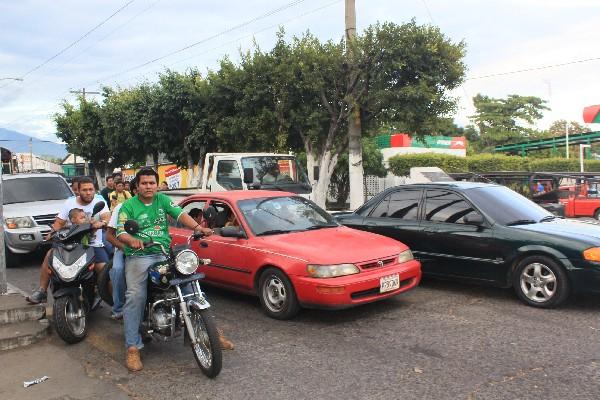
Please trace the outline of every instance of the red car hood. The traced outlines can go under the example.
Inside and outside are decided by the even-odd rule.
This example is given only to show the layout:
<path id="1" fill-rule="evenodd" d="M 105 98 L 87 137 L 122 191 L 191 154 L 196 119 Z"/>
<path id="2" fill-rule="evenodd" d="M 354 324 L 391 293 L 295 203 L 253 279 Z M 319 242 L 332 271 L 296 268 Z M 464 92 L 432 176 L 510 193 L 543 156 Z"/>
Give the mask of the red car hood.
<path id="1" fill-rule="evenodd" d="M 401 242 L 379 235 L 341 226 L 336 228 L 325 228 L 317 230 L 257 237 L 255 243 L 262 248 L 302 259 L 312 264 L 327 264 L 358 263 L 393 256 L 409 248 Z"/>

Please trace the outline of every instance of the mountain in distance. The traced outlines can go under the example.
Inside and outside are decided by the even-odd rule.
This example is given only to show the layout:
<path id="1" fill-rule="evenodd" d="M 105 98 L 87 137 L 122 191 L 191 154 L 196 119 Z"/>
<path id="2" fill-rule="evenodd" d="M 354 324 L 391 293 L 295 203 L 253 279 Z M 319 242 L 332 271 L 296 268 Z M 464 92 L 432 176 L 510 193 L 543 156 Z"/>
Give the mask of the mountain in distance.
<path id="1" fill-rule="evenodd" d="M 41 139 L 4 128 L 0 128 L 0 147 L 4 147 L 14 153 L 29 153 L 29 141 L 32 137 L 32 153 L 39 156 L 43 155 L 47 155 L 59 158 L 64 158 L 67 154 L 67 150 L 65 145 L 57 143 L 41 141 Z"/>

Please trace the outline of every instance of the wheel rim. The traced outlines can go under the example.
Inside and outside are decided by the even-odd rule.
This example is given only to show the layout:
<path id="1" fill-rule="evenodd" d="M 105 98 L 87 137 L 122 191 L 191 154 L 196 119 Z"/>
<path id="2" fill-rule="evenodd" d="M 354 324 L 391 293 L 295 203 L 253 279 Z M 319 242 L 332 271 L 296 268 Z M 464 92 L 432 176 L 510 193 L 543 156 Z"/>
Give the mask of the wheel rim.
<path id="1" fill-rule="evenodd" d="M 203 319 L 199 312 L 192 312 L 191 319 L 193 327 L 192 326 L 196 339 L 196 343 L 192 347 L 197 358 L 202 366 L 207 369 L 211 367 L 212 363 L 212 356 L 210 340 L 207 329 Z"/>
<path id="2" fill-rule="evenodd" d="M 272 274 L 265 282 L 263 289 L 263 298 L 266 306 L 270 311 L 275 312 L 281 312 L 285 308 L 287 300 L 287 291 L 284 284 L 280 278 Z"/>
<path id="3" fill-rule="evenodd" d="M 556 294 L 556 286 L 557 280 L 556 276 L 548 266 L 540 263 L 533 263 L 526 266 L 523 270 L 520 277 L 520 284 L 522 292 L 529 300 L 540 303 L 549 301 Z"/>
<path id="4" fill-rule="evenodd" d="M 80 302 L 74 302 L 72 298 L 68 297 L 65 308 L 65 320 L 66 320 L 70 330 L 72 331 L 74 335 L 78 336 L 82 335 L 85 330 L 86 320 L 85 316 L 85 312 Z"/>

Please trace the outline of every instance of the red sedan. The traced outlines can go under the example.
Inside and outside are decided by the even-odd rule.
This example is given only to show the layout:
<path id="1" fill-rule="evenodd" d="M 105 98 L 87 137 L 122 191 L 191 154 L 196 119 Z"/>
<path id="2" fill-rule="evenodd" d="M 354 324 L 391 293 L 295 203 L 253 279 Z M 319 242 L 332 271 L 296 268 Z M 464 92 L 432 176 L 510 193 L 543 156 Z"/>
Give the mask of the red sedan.
<path id="1" fill-rule="evenodd" d="M 202 258 L 211 258 L 211 264 L 201 267 L 207 283 L 241 292 L 257 295 L 266 313 L 273 318 L 284 319 L 293 317 L 301 307 L 340 309 L 388 298 L 416 287 L 421 280 L 421 267 L 405 244 L 389 238 L 341 226 L 327 213 L 312 202 L 294 194 L 278 191 L 253 191 L 215 192 L 190 196 L 179 202 L 184 210 L 203 223 L 215 228 L 222 228 L 222 235 L 214 235 L 205 239 L 209 247 L 200 247 L 199 242 L 192 242 L 193 250 Z M 170 230 L 174 245 L 186 242 L 190 232 L 173 222 Z"/>

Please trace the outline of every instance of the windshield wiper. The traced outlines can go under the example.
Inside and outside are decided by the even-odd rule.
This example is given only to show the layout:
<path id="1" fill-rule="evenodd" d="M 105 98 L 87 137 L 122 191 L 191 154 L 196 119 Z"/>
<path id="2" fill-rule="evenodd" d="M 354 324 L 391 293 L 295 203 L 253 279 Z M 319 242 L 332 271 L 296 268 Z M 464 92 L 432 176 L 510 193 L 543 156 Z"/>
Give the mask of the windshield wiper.
<path id="1" fill-rule="evenodd" d="M 539 222 L 543 222 L 552 221 L 552 220 L 561 218 L 563 218 L 555 215 L 549 215 L 542 218 L 541 218 Z"/>
<path id="2" fill-rule="evenodd" d="M 314 225 L 306 228 L 305 230 L 315 230 L 325 228 L 337 227 L 340 225 L 336 224 L 324 224 L 322 225 Z"/>
<path id="3" fill-rule="evenodd" d="M 532 224 L 537 223 L 537 221 L 530 219 L 522 219 L 518 220 L 512 221 L 506 224 L 506 226 L 521 225 L 528 224 Z"/>
<path id="4" fill-rule="evenodd" d="M 272 230 L 268 230 L 260 233 L 255 236 L 273 235 L 276 234 L 280 234 L 292 232 L 293 231 L 288 230 L 274 229 Z"/>

